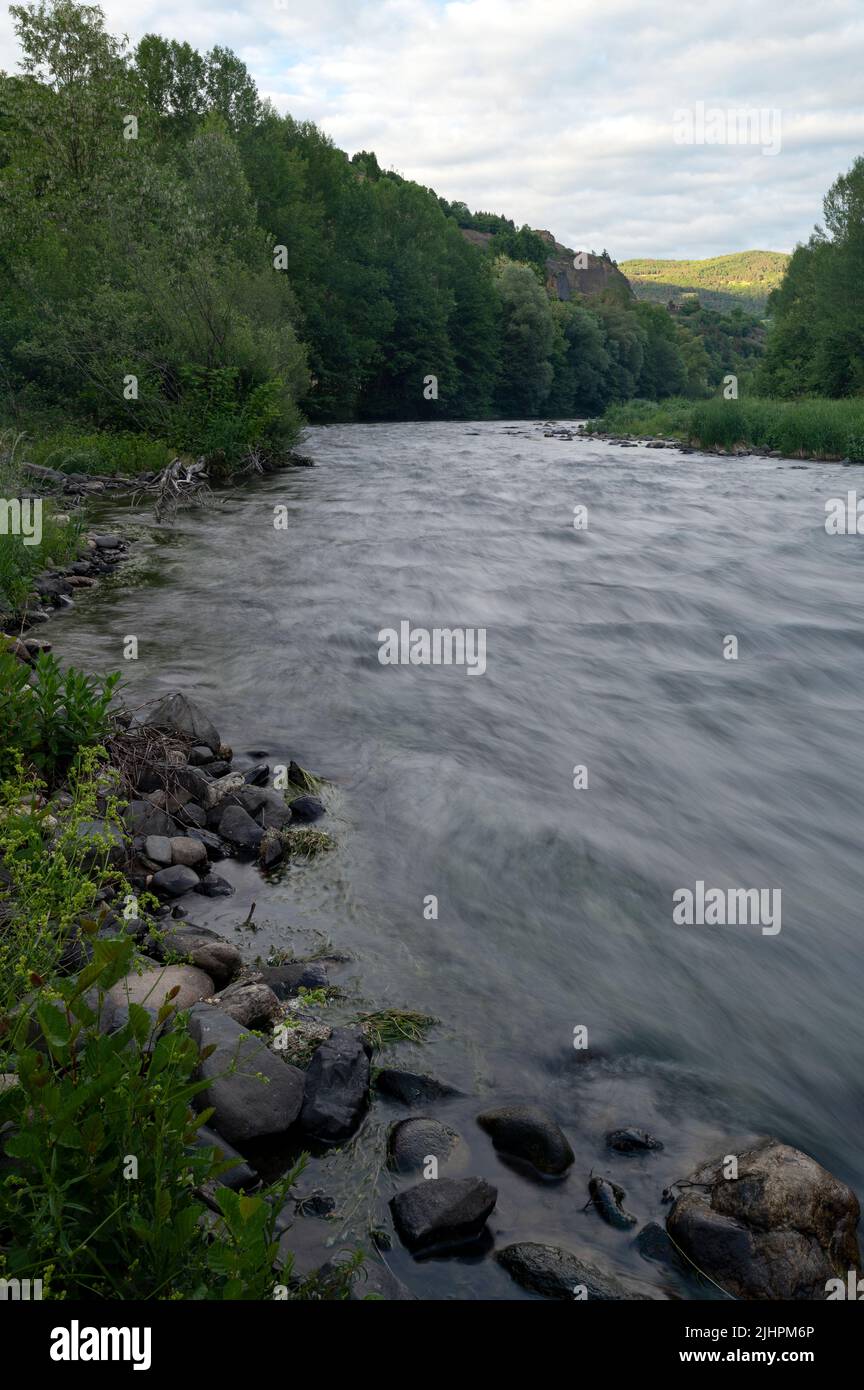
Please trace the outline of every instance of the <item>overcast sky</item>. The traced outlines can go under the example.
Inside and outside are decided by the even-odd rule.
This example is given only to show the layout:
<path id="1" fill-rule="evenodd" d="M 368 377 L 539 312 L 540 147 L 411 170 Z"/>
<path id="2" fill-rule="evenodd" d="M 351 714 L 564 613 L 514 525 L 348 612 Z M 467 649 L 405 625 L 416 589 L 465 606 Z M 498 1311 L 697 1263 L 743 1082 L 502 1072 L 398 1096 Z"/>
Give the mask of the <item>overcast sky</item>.
<path id="1" fill-rule="evenodd" d="M 235 49 L 279 110 L 316 121 L 347 152 L 374 149 L 382 163 L 476 209 L 504 212 L 520 223 L 548 229 L 574 249 L 607 249 L 619 261 L 639 255 L 701 257 L 750 248 L 791 250 L 821 216 L 821 198 L 834 177 L 864 151 L 864 0 L 543 0 L 236 0 L 186 0 L 182 6 L 148 0 L 105 0 L 108 27 L 136 42 L 148 30 L 188 41 L 203 51 L 217 43 Z M 723 143 L 676 143 L 676 112 L 697 110 L 702 107 Z M 760 144 L 743 143 L 730 112 L 762 112 Z M 11 22 L 5 11 L 0 22 L 0 67 L 13 71 L 18 59 Z"/>

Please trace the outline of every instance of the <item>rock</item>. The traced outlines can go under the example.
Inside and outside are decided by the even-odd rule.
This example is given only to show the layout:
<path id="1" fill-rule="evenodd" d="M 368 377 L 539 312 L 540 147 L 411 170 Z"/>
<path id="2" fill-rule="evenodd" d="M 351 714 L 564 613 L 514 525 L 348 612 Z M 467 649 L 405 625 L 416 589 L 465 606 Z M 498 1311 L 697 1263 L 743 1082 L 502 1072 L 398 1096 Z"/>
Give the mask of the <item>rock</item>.
<path id="1" fill-rule="evenodd" d="M 178 992 L 172 1002 L 176 1011 L 187 1009 L 213 993 L 213 981 L 205 972 L 195 967 L 186 965 L 170 965 L 146 969 L 140 974 L 129 974 L 116 983 L 108 992 L 107 998 L 114 1009 L 126 1009 L 130 1002 L 140 1004 L 157 1013 L 170 991 L 177 986 Z"/>
<path id="2" fill-rule="evenodd" d="M 221 820 L 221 812 L 230 804 L 238 805 L 237 795 L 244 787 L 241 774 L 233 772 L 213 780 L 208 780 L 200 769 L 188 769 L 190 773 L 195 773 L 203 779 L 204 784 L 199 789 L 198 799 L 208 812 L 208 824 L 214 812 L 219 811 Z"/>
<path id="3" fill-rule="evenodd" d="M 666 1230 L 657 1222 L 649 1222 L 639 1232 L 633 1242 L 633 1246 L 645 1260 L 669 1265 L 680 1270 L 684 1263 L 679 1257 Z"/>
<path id="4" fill-rule="evenodd" d="M 260 844 L 258 854 L 259 862 L 264 869 L 272 868 L 282 860 L 286 851 L 285 840 L 281 831 L 271 827 L 265 830 Z"/>
<path id="5" fill-rule="evenodd" d="M 207 815 L 203 808 L 193 801 L 188 801 L 176 812 L 177 818 L 184 828 L 193 828 L 205 830 L 207 822 Z"/>
<path id="6" fill-rule="evenodd" d="M 199 883 L 198 877 L 192 869 L 184 865 L 178 865 L 162 869 L 154 874 L 151 883 L 151 888 L 161 898 L 169 898 L 178 897 L 198 887 Z"/>
<path id="7" fill-rule="evenodd" d="M 292 813 L 291 808 L 281 793 L 271 789 L 260 789 L 264 794 L 256 817 L 265 828 L 283 829 L 292 821 Z"/>
<path id="8" fill-rule="evenodd" d="M 211 897 L 231 896 L 235 891 L 234 886 L 224 878 L 214 873 L 209 873 L 197 883 L 196 891 L 206 897 Z"/>
<path id="9" fill-rule="evenodd" d="M 176 826 L 171 817 L 147 800 L 131 800 L 124 813 L 124 820 L 130 834 L 146 836 L 152 835 L 171 838 L 176 834 Z"/>
<path id="10" fill-rule="evenodd" d="M 86 845 L 86 862 L 90 865 L 106 862 L 113 864 L 121 863 L 127 855 L 123 836 L 117 826 L 98 819 L 79 821 L 75 827 L 75 838 Z"/>
<path id="11" fill-rule="evenodd" d="M 140 722 L 162 731 L 191 739 L 195 745 L 207 745 L 216 755 L 221 743 L 220 735 L 204 711 L 179 691 L 162 699 Z"/>
<path id="12" fill-rule="evenodd" d="M 180 836 L 171 839 L 170 844 L 173 864 L 186 866 L 191 868 L 206 865 L 207 861 L 206 847 L 198 840 L 190 837 Z"/>
<path id="13" fill-rule="evenodd" d="M 158 865 L 170 866 L 172 862 L 172 842 L 167 836 L 149 835 L 144 838 L 143 851 L 146 857 Z"/>
<path id="14" fill-rule="evenodd" d="M 458 1244 L 475 1239 L 481 1233 L 497 1199 L 497 1190 L 481 1177 L 427 1179 L 392 1198 L 390 1204 L 397 1230 L 404 1244 L 413 1252 L 437 1246 Z"/>
<path id="15" fill-rule="evenodd" d="M 509 1245 L 496 1253 L 496 1258 L 518 1284 L 547 1298 L 572 1301 L 580 1296 L 582 1288 L 588 1300 L 617 1301 L 643 1300 L 659 1297 L 655 1291 L 642 1287 L 634 1281 L 623 1281 L 562 1248 L 530 1242 Z"/>
<path id="16" fill-rule="evenodd" d="M 190 1018 L 190 1033 L 202 1049 L 215 1044 L 214 1052 L 200 1063 L 200 1078 L 209 1081 L 206 1089 L 195 1097 L 194 1102 L 199 1109 L 214 1107 L 215 1112 L 210 1122 L 217 1133 L 236 1146 L 265 1136 L 285 1133 L 297 1119 L 303 1103 L 304 1075 L 299 1069 L 281 1060 L 261 1042 L 219 1009 L 202 1003 L 193 1009 Z"/>
<path id="17" fill-rule="evenodd" d="M 122 537 L 115 535 L 94 535 L 92 538 L 98 550 L 112 550 L 121 548 L 123 545 Z"/>
<path id="18" fill-rule="evenodd" d="M 242 966 L 242 957 L 237 947 L 209 929 L 188 924 L 172 926 L 147 945 L 151 954 L 157 954 L 161 959 L 168 955 L 181 956 L 208 974 L 212 979 L 217 988 L 224 988 L 239 971 Z"/>
<path id="19" fill-rule="evenodd" d="M 262 969 L 255 977 L 269 986 L 280 1000 L 296 996 L 301 988 L 316 989 L 328 987 L 329 980 L 326 970 L 318 963 L 300 961 Z"/>
<path id="20" fill-rule="evenodd" d="M 254 854 L 258 851 L 264 836 L 264 830 L 254 822 L 249 814 L 240 806 L 228 805 L 220 820 L 220 835 L 237 848 Z"/>
<path id="21" fill-rule="evenodd" d="M 204 744 L 197 744 L 190 749 L 189 756 L 189 764 L 192 766 L 202 766 L 213 762 L 215 757 L 214 751 Z"/>
<path id="22" fill-rule="evenodd" d="M 737 1156 L 738 1177 L 724 1178 L 725 1156 L 708 1162 L 687 1180 L 690 1185 L 677 1196 L 667 1218 L 667 1229 L 674 1242 L 699 1269 L 735 1298 L 783 1300 L 825 1300 L 827 1281 L 848 1270 L 857 1269 L 860 1261 L 856 1230 L 860 1212 L 858 1200 L 852 1190 L 806 1154 L 771 1138 Z"/>
<path id="23" fill-rule="evenodd" d="M 625 1209 L 623 1205 L 627 1194 L 616 1182 L 597 1176 L 591 1176 L 588 1185 L 589 1194 L 596 1209 L 602 1218 L 609 1224 L 620 1229 L 627 1229 L 637 1223 L 637 1217 Z"/>
<path id="24" fill-rule="evenodd" d="M 315 796 L 304 794 L 292 800 L 290 804 L 291 819 L 296 822 L 310 822 L 318 819 L 326 813 L 326 809 L 320 799 Z"/>
<path id="25" fill-rule="evenodd" d="M 620 1129 L 607 1133 L 606 1138 L 607 1146 L 617 1152 L 624 1153 L 644 1152 L 654 1150 L 663 1150 L 663 1144 L 645 1131 L 634 1129 Z"/>
<path id="26" fill-rule="evenodd" d="M 189 831 L 188 838 L 198 840 L 205 848 L 210 858 L 225 858 L 228 851 L 226 846 L 219 836 L 208 830 L 201 828 L 194 828 Z"/>
<path id="27" fill-rule="evenodd" d="M 234 1166 L 213 1180 L 218 1184 L 236 1190 L 246 1191 L 255 1188 L 260 1182 L 258 1175 L 245 1160 L 242 1155 L 214 1131 L 204 1126 L 199 1126 L 195 1141 L 196 1147 L 203 1148 L 214 1147 L 222 1160 L 234 1160 Z"/>
<path id="28" fill-rule="evenodd" d="M 214 1001 L 224 1013 L 246 1028 L 259 1028 L 269 1026 L 275 1018 L 281 1016 L 279 1001 L 270 989 L 263 984 L 243 982 L 232 986 L 215 997 Z"/>
<path id="29" fill-rule="evenodd" d="M 477 1122 L 491 1137 L 496 1150 L 530 1163 L 542 1173 L 558 1176 L 565 1172 L 575 1160 L 571 1146 L 553 1117 L 539 1107 L 531 1106 L 507 1106 L 498 1109 L 487 1111 L 477 1117 Z"/>
<path id="30" fill-rule="evenodd" d="M 430 1076 L 397 1069 L 383 1068 L 375 1075 L 375 1089 L 380 1093 L 409 1105 L 423 1104 L 461 1094 L 458 1090 Z"/>
<path id="31" fill-rule="evenodd" d="M 388 1162 L 394 1170 L 404 1173 L 423 1170 L 428 1158 L 437 1158 L 440 1169 L 467 1165 L 468 1153 L 466 1146 L 458 1133 L 431 1117 L 412 1117 L 397 1122 L 391 1127 L 388 1137 Z"/>
<path id="32" fill-rule="evenodd" d="M 270 767 L 264 763 L 259 763 L 248 769 L 243 774 L 243 779 L 245 783 L 251 786 L 265 787 L 268 785 L 270 776 Z"/>
<path id="33" fill-rule="evenodd" d="M 328 1039 L 315 1052 L 306 1074 L 306 1091 L 300 1122 L 304 1133 L 322 1142 L 336 1143 L 351 1135 L 359 1123 L 367 1104 L 370 1075 L 370 1047 L 359 1030 L 348 1028 L 335 1028 Z"/>

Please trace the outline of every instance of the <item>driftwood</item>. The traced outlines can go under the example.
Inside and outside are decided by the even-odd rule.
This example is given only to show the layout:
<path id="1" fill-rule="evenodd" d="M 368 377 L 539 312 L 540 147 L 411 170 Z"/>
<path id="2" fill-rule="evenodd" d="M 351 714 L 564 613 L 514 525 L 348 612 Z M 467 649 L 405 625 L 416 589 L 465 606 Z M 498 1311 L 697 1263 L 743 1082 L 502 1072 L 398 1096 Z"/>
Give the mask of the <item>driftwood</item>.
<path id="1" fill-rule="evenodd" d="M 154 511 L 157 522 L 173 516 L 180 505 L 215 505 L 215 500 L 211 488 L 205 460 L 201 458 L 194 462 L 187 462 L 177 457 L 141 491 L 155 493 Z"/>

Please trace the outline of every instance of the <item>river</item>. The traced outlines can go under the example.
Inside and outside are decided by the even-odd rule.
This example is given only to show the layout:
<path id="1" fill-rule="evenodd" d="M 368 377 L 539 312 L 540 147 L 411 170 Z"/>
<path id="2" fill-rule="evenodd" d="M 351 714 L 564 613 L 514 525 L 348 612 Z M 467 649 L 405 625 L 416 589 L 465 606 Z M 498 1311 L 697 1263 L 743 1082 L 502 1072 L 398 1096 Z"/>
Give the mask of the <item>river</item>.
<path id="1" fill-rule="evenodd" d="M 326 777 L 336 849 L 263 885 L 254 868 L 227 864 L 238 894 L 208 906 L 207 924 L 233 932 L 254 898 L 260 927 L 245 946 L 249 956 L 325 938 L 354 958 L 343 979 L 368 1005 L 410 1005 L 442 1020 L 428 1045 L 393 1054 L 434 1071 L 469 1093 L 440 1112 L 470 1143 L 472 1168 L 499 1184 L 499 1204 L 489 1223 L 497 1243 L 538 1238 L 575 1248 L 687 1298 L 695 1290 L 640 1258 L 630 1239 L 584 1209 L 588 1171 L 613 1173 L 641 1221 L 662 1220 L 661 1189 L 705 1157 L 767 1132 L 805 1149 L 862 1193 L 861 935 L 864 636 L 860 612 L 864 541 L 825 533 L 825 502 L 855 486 L 860 469 L 774 459 L 722 458 L 548 436 L 541 423 L 343 425 L 311 429 L 303 447 L 318 466 L 270 475 L 159 528 L 144 508 L 106 513 L 137 538 L 132 564 L 46 628 L 64 663 L 123 671 L 130 703 L 180 687 L 204 705 L 237 753 L 265 752 L 272 763 L 296 760 Z M 549 1105 L 572 1140 L 578 1161 L 565 1184 L 533 1183 L 498 1160 L 473 1117 L 488 1105 L 529 1099 Z M 346 1227 L 385 1223 L 391 1179 L 376 1175 L 387 1121 L 404 1112 L 378 1105 L 349 1156 L 321 1161 L 315 1173 L 352 1194 Z M 464 666 L 381 665 L 378 632 L 406 620 L 413 626 L 486 629 L 486 672 L 471 675 Z M 782 930 L 673 923 L 673 892 L 697 884 L 782 890 Z M 421 1297 L 522 1297 L 493 1260 L 414 1260 L 396 1245 L 387 1262 Z M 605 1131 L 626 1124 L 649 1129 L 665 1143 L 663 1153 L 623 1161 L 603 1148 Z M 138 662 L 122 660 L 125 637 L 139 638 Z M 723 655 L 727 637 L 738 637 L 737 661 Z M 588 1052 L 573 1046 L 578 1027 L 587 1028 Z M 587 528 L 573 528 L 577 506 L 587 507 Z M 587 768 L 587 786 L 574 788 L 574 767 Z M 438 898 L 437 920 L 423 911 L 430 894 Z"/>

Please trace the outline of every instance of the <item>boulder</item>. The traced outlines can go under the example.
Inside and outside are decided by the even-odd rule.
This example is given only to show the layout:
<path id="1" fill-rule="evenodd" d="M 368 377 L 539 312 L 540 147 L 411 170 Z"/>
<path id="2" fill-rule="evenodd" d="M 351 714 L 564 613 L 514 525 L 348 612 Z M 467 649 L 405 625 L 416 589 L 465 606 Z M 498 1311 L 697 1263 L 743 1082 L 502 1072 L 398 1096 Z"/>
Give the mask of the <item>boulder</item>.
<path id="1" fill-rule="evenodd" d="M 113 864 L 121 863 L 125 857 L 126 851 L 123 836 L 117 826 L 99 819 L 79 821 L 75 827 L 76 839 L 85 845 L 85 859 L 91 865 L 106 862 Z"/>
<path id="2" fill-rule="evenodd" d="M 187 1009 L 213 993 L 213 981 L 206 973 L 196 967 L 185 965 L 170 965 L 145 969 L 141 974 L 131 973 L 119 980 L 107 993 L 108 1002 L 116 1011 L 126 1009 L 130 1003 L 137 1003 L 157 1013 L 170 991 L 176 987 L 179 991 L 172 1002 L 176 1011 Z"/>
<path id="3" fill-rule="evenodd" d="M 295 822 L 309 822 L 317 820 L 327 812 L 323 802 L 317 797 L 306 793 L 290 801 L 291 820 Z"/>
<path id="4" fill-rule="evenodd" d="M 852 1190 L 805 1153 L 770 1138 L 758 1146 L 736 1156 L 738 1178 L 726 1178 L 727 1155 L 708 1162 L 688 1179 L 667 1216 L 667 1229 L 674 1242 L 701 1271 L 735 1298 L 777 1300 L 825 1300 L 827 1282 L 843 1272 L 858 1268 L 860 1258 L 856 1230 L 860 1214 L 859 1203 Z"/>
<path id="5" fill-rule="evenodd" d="M 224 988 L 238 972 L 242 965 L 242 957 L 236 946 L 209 929 L 189 924 L 171 925 L 148 944 L 149 953 L 161 958 L 172 955 L 184 958 L 210 976 L 217 988 Z"/>
<path id="6" fill-rule="evenodd" d="M 496 1150 L 529 1163 L 546 1175 L 560 1176 L 574 1163 L 574 1155 L 570 1144 L 552 1116 L 542 1109 L 534 1106 L 508 1106 L 484 1112 L 477 1117 L 477 1122 L 491 1137 Z"/>
<path id="7" fill-rule="evenodd" d="M 220 735 L 204 711 L 181 692 L 164 697 L 140 722 L 164 732 L 188 738 L 196 745 L 206 745 L 214 754 L 218 751 L 221 741 Z"/>
<path id="8" fill-rule="evenodd" d="M 303 1133 L 322 1142 L 335 1143 L 348 1138 L 359 1124 L 367 1104 L 370 1076 L 370 1046 L 359 1029 L 335 1028 L 314 1054 L 306 1074 L 306 1090 L 300 1121 Z"/>
<path id="9" fill-rule="evenodd" d="M 237 848 L 250 853 L 257 853 L 264 836 L 264 831 L 241 806 L 229 805 L 225 809 L 220 821 L 219 830 L 222 837 Z"/>
<path id="10" fill-rule="evenodd" d="M 193 868 L 202 866 L 207 864 L 207 855 L 206 848 L 200 840 L 185 836 L 173 837 L 170 843 L 173 864 Z"/>
<path id="11" fill-rule="evenodd" d="M 388 1161 L 390 1166 L 398 1172 L 406 1173 L 423 1170 L 428 1158 L 433 1157 L 438 1160 L 439 1168 L 448 1169 L 467 1166 L 468 1152 L 463 1140 L 458 1133 L 434 1118 L 421 1116 L 401 1120 L 392 1125 L 388 1137 Z"/>
<path id="12" fill-rule="evenodd" d="M 150 885 L 153 891 L 161 898 L 171 898 L 178 897 L 198 887 L 199 883 L 197 874 L 189 867 L 182 865 L 176 865 L 159 870 L 154 874 Z"/>
<path id="13" fill-rule="evenodd" d="M 206 897 L 212 897 L 231 896 L 235 891 L 234 886 L 224 878 L 214 873 L 209 873 L 198 882 L 196 891 Z"/>
<path id="14" fill-rule="evenodd" d="M 124 820 L 129 832 L 135 835 L 173 837 L 176 833 L 176 827 L 171 817 L 147 800 L 131 800 L 124 813 Z"/>
<path id="15" fill-rule="evenodd" d="M 496 1252 L 496 1259 L 520 1286 L 547 1298 L 572 1301 L 583 1296 L 590 1300 L 613 1301 L 649 1300 L 659 1297 L 658 1293 L 633 1281 L 619 1279 L 569 1251 L 558 1247 L 530 1242 L 511 1244 Z"/>
<path id="16" fill-rule="evenodd" d="M 194 1102 L 199 1109 L 215 1107 L 210 1126 L 233 1145 L 240 1145 L 265 1136 L 285 1133 L 297 1119 L 303 1103 L 304 1075 L 299 1069 L 281 1060 L 262 1042 L 216 1007 L 201 1004 L 192 1009 L 189 1032 L 202 1049 L 213 1045 L 215 1050 L 200 1063 L 200 1078 L 209 1082 L 207 1088 L 196 1096 Z"/>
<path id="17" fill-rule="evenodd" d="M 189 830 L 188 837 L 199 841 L 205 848 L 210 858 L 224 858 L 228 852 L 228 848 L 218 835 L 204 828 L 195 828 Z"/>
<path id="18" fill-rule="evenodd" d="M 393 1197 L 390 1204 L 397 1230 L 404 1244 L 413 1251 L 458 1244 L 475 1239 L 481 1233 L 497 1199 L 497 1190 L 484 1179 L 478 1177 L 427 1179 Z"/>
<path id="19" fill-rule="evenodd" d="M 246 1162 L 242 1155 L 214 1131 L 202 1125 L 198 1129 L 195 1141 L 196 1147 L 203 1148 L 214 1147 L 223 1161 L 233 1161 L 233 1166 L 215 1179 L 216 1184 L 243 1191 L 255 1188 L 260 1182 L 259 1176 Z"/>
<path id="20" fill-rule="evenodd" d="M 172 842 L 167 836 L 157 835 L 148 835 L 144 838 L 143 851 L 148 859 L 161 866 L 170 866 L 172 862 Z"/>
<path id="21" fill-rule="evenodd" d="M 259 1028 L 268 1026 L 275 1019 L 281 1016 L 279 1001 L 268 987 L 259 983 L 242 982 L 236 984 L 221 992 L 214 1000 L 223 1012 L 245 1027 Z"/>

